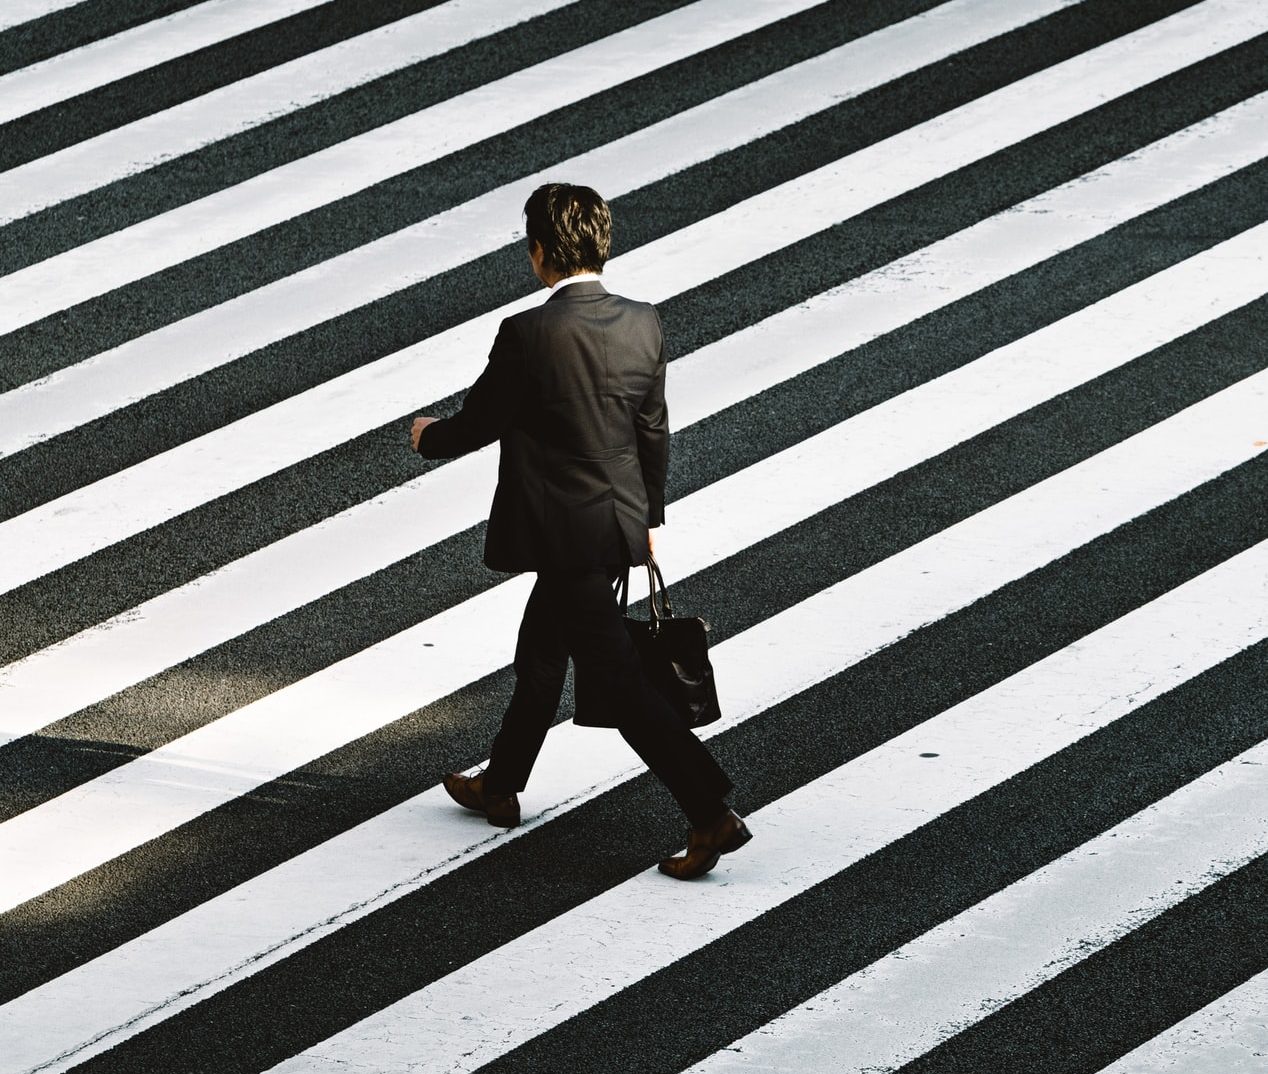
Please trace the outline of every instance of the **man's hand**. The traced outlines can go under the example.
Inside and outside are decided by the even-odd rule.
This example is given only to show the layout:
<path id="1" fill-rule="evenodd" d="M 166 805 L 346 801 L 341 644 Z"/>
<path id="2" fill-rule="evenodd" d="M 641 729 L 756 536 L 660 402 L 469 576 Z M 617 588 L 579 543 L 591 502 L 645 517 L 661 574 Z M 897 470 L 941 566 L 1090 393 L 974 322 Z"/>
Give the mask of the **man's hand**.
<path id="1" fill-rule="evenodd" d="M 654 554 L 654 530 L 650 529 L 648 531 L 648 545 L 649 553 Z"/>
<path id="2" fill-rule="evenodd" d="M 411 432 L 411 442 L 413 450 L 417 452 L 419 447 L 419 443 L 422 432 L 425 427 L 438 419 L 433 417 L 420 417 L 414 419 Z"/>

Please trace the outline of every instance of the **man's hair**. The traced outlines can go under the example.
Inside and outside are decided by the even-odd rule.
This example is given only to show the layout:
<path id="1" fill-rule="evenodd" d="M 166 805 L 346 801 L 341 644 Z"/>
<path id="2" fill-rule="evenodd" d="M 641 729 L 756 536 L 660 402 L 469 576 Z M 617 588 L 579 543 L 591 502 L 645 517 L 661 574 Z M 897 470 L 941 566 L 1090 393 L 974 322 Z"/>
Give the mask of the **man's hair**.
<path id="1" fill-rule="evenodd" d="M 546 265 L 565 277 L 584 271 L 601 272 L 611 250 L 611 218 L 608 205 L 596 191 L 588 187 L 563 183 L 548 183 L 536 189 L 524 205 L 529 249 L 535 241 L 541 244 Z"/>

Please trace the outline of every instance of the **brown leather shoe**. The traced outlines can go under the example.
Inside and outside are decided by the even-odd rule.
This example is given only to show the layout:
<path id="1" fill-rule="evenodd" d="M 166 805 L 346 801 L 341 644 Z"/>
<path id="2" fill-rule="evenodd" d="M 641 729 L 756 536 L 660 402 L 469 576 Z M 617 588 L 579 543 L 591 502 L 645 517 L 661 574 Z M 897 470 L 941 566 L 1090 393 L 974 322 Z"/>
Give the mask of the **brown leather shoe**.
<path id="1" fill-rule="evenodd" d="M 486 794 L 483 787 L 484 771 L 470 777 L 460 773 L 446 773 L 443 778 L 445 789 L 456 802 L 466 808 L 486 814 L 489 824 L 510 829 L 520 824 L 520 808 L 516 794 L 503 795 Z"/>
<path id="2" fill-rule="evenodd" d="M 668 858 L 660 862 L 659 870 L 667 875 L 682 880 L 693 879 L 703 875 L 714 867 L 722 854 L 737 850 L 753 837 L 744 822 L 733 810 L 728 809 L 719 821 L 709 828 L 693 828 L 689 831 L 686 855 Z"/>

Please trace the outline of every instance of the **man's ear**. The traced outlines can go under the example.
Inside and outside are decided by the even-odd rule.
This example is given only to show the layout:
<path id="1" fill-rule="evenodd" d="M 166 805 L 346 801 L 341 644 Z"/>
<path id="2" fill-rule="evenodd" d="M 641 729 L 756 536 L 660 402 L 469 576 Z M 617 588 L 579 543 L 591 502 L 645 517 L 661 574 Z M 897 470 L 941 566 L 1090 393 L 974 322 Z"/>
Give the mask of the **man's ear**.
<path id="1" fill-rule="evenodd" d="M 546 286 L 550 286 L 552 282 L 553 272 L 546 262 L 544 249 L 540 241 L 533 240 L 529 250 L 530 261 L 535 274 L 541 283 Z"/>

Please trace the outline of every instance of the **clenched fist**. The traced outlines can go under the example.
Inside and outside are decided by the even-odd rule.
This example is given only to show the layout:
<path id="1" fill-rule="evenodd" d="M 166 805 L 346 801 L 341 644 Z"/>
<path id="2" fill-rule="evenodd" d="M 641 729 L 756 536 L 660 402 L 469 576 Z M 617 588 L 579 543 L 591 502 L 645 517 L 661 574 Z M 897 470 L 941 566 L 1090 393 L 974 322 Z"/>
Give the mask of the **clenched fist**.
<path id="1" fill-rule="evenodd" d="M 433 417 L 420 417 L 414 419 L 411 432 L 411 440 L 412 448 L 416 453 L 419 448 L 419 443 L 422 432 L 425 427 L 438 419 Z"/>

